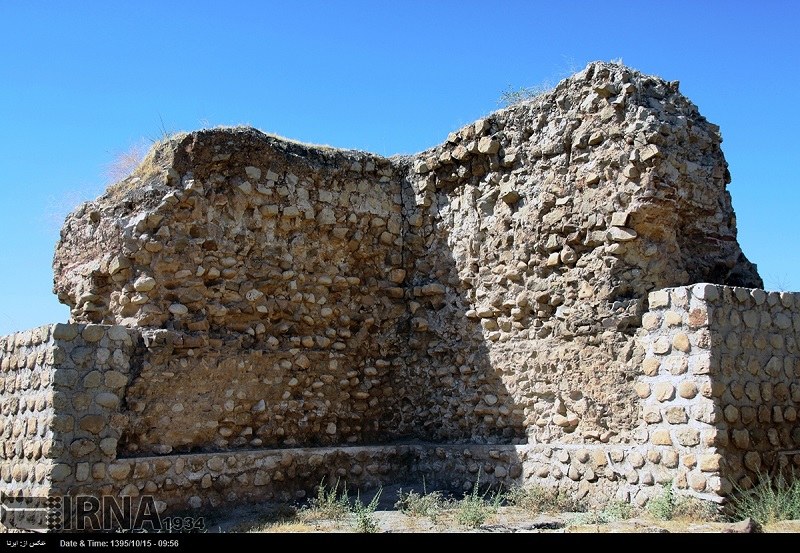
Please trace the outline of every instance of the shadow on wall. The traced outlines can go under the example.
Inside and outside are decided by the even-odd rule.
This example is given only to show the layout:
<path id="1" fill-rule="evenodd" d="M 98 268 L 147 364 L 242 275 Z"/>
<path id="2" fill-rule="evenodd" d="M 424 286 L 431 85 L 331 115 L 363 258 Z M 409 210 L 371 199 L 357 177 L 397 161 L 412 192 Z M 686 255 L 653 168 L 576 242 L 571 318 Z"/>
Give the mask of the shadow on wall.
<path id="1" fill-rule="evenodd" d="M 408 261 L 407 297 L 408 301 L 408 342 L 404 358 L 406 383 L 402 409 L 403 420 L 413 431 L 415 437 L 436 442 L 507 443 L 526 443 L 523 409 L 517 405 L 503 377 L 513 380 L 515 370 L 506 363 L 494 363 L 490 356 L 489 341 L 501 339 L 501 332 L 496 320 L 478 318 L 475 313 L 476 306 L 469 295 L 472 284 L 469 278 L 463 278 L 450 239 L 450 230 L 443 222 L 440 211 L 434 208 L 422 210 L 413 205 L 415 199 L 409 185 L 405 195 L 405 210 L 413 214 L 407 218 L 406 246 Z M 467 274 L 477 273 L 478 267 L 467 267 Z M 438 201 L 449 202 L 447 195 L 441 195 Z"/>
<path id="2" fill-rule="evenodd" d="M 158 327 L 144 329 L 141 369 L 128 387 L 126 398 L 128 426 L 119 448 L 123 457 L 272 448 L 370 444 L 425 439 L 441 443 L 511 443 L 524 441 L 523 417 L 488 355 L 487 330 L 478 319 L 467 317 L 472 306 L 447 241 L 447 229 L 433 216 L 413 205 L 414 196 L 403 172 L 382 158 L 342 159 L 301 166 L 296 146 L 255 138 L 248 148 L 233 148 L 229 159 L 205 175 L 193 157 L 215 148 L 230 148 L 225 135 L 198 135 L 181 173 L 195 167 L 192 180 L 158 220 L 160 227 L 138 230 L 160 244 L 135 257 L 127 280 L 135 282 L 138 274 L 154 275 L 150 301 L 159 308 Z M 245 185 L 238 173 L 245 167 L 266 183 Z"/>

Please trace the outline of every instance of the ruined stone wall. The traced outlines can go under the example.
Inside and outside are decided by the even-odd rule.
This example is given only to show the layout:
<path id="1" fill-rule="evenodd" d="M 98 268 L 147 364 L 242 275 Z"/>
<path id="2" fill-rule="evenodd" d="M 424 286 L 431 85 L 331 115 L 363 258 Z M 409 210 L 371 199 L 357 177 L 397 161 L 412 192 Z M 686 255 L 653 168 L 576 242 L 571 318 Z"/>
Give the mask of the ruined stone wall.
<path id="1" fill-rule="evenodd" d="M 630 441 L 618 444 L 558 442 L 514 445 L 428 444 L 295 448 L 254 448 L 195 454 L 161 451 L 161 455 L 130 455 L 123 446 L 137 407 L 124 401 L 128 384 L 137 379 L 137 360 L 152 359 L 161 351 L 152 332 L 141 339 L 121 326 L 71 324 L 47 327 L 2 338 L 4 459 L 0 472 L 5 491 L 155 497 L 159 509 L 180 510 L 247 501 L 286 500 L 305 497 L 324 479 L 363 489 L 394 482 L 420 482 L 455 490 L 470 488 L 479 477 L 487 485 L 535 484 L 554 488 L 598 506 L 611 497 L 643 505 L 669 484 L 679 493 L 721 503 L 736 485 L 747 487 L 761 474 L 799 465 L 797 428 L 800 318 L 795 314 L 800 294 L 704 284 L 653 291 L 636 340 L 644 355 L 631 388 L 636 396 Z"/>
<path id="2" fill-rule="evenodd" d="M 168 451 L 211 451 L 236 447 L 363 443 L 410 437 L 440 441 L 612 443 L 629 442 L 636 417 L 632 383 L 642 354 L 633 338 L 651 290 L 698 281 L 760 286 L 761 279 L 738 247 L 719 133 L 672 84 L 612 64 L 593 64 L 537 99 L 505 109 L 451 134 L 443 145 L 411 157 L 391 158 L 306 146 L 270 137 L 251 129 L 216 129 L 180 136 L 157 147 L 136 173 L 68 217 L 54 261 L 56 291 L 78 321 L 128 325 L 173 332 L 158 339 L 168 348 L 148 362 L 128 393 L 136 414 L 125 448 L 131 455 Z"/>
<path id="3" fill-rule="evenodd" d="M 454 487 L 466 486 L 480 467 L 493 482 L 535 481 L 566 490 L 645 503 L 663 482 L 716 502 L 755 468 L 788 461 L 796 444 L 797 298 L 755 290 L 763 283 L 738 246 L 720 133 L 672 83 L 614 64 L 594 63 L 541 96 L 493 114 L 450 134 L 443 144 L 414 156 L 392 157 L 297 144 L 247 128 L 211 129 L 177 136 L 157 145 L 134 173 L 67 217 L 54 258 L 55 292 L 71 309 L 71 322 L 0 340 L 4 376 L 3 431 L 14 439 L 4 443 L 3 479 L 22 490 L 24 476 L 59 489 L 162 495 L 166 504 L 214 502 L 302 493 L 333 469 L 358 482 L 451 473 Z M 31 442 L 50 448 L 37 475 Z M 398 460 L 399 443 L 415 442 Z"/>
<path id="4" fill-rule="evenodd" d="M 414 157 L 410 175 L 411 193 L 405 196 L 410 228 L 405 242 L 412 261 L 408 282 L 411 316 L 411 351 L 407 363 L 414 382 L 426 382 L 425 389 L 446 390 L 447 394 L 431 394 L 416 400 L 417 420 L 438 439 L 524 436 L 534 443 L 624 443 L 630 441 L 637 416 L 633 383 L 642 354 L 634 338 L 650 291 L 697 282 L 762 286 L 760 279 L 737 245 L 735 223 L 726 184 L 729 180 L 718 128 L 705 120 L 691 102 L 677 92 L 678 86 L 615 66 L 594 64 L 538 98 L 501 111 L 450 134 L 444 144 Z"/>
<path id="5" fill-rule="evenodd" d="M 73 306 L 74 319 L 156 328 L 141 372 L 128 391 L 132 423 L 123 449 L 130 454 L 220 450 L 239 447 L 285 446 L 384 441 L 407 428 L 398 411 L 397 372 L 391 368 L 403 338 L 399 319 L 404 315 L 401 189 L 396 171 L 387 160 L 364 154 L 314 149 L 270 138 L 250 129 L 220 132 L 210 131 L 187 136 L 172 146 L 166 172 L 145 175 L 163 179 L 149 186 L 134 181 L 127 201 L 118 200 L 125 190 L 113 189 L 103 199 L 75 214 L 65 226 L 57 261 L 66 280 L 58 283 L 59 296 Z"/>

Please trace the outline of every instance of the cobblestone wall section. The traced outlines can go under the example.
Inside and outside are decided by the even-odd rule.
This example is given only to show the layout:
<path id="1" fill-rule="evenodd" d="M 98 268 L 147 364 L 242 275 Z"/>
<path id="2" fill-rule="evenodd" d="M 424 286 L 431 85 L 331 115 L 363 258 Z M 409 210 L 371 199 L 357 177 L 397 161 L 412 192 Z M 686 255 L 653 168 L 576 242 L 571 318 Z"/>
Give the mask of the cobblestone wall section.
<path id="1" fill-rule="evenodd" d="M 800 320 L 794 310 L 800 294 L 704 284 L 661 290 L 649 294 L 649 312 L 643 316 L 640 338 L 646 353 L 635 389 L 641 401 L 641 421 L 638 437 L 661 455 L 678 461 L 674 486 L 707 499 L 719 498 L 730 493 L 734 484 L 747 487 L 761 474 L 789 465 L 800 468 L 800 431 L 796 424 L 800 395 L 798 355 Z"/>
<path id="2" fill-rule="evenodd" d="M 125 391 L 136 369 L 133 359 L 140 339 L 137 331 L 120 326 L 85 324 L 57 324 L 52 327 L 53 349 L 53 399 L 54 415 L 52 422 L 54 467 L 50 476 L 55 491 L 69 490 L 77 483 L 91 480 L 97 476 L 95 470 L 96 463 L 116 459 L 119 441 L 128 424 Z"/>
<path id="3" fill-rule="evenodd" d="M 230 452 L 120 459 L 102 464 L 105 477 L 73 488 L 71 493 L 104 494 L 136 497 L 147 494 L 155 497 L 158 507 L 178 510 L 203 508 L 256 501 L 290 501 L 313 495 L 321 482 L 333 486 L 337 481 L 351 491 L 369 489 L 392 483 L 420 483 L 423 477 L 429 486 L 443 486 L 454 490 L 469 489 L 479 480 L 482 485 L 506 484 L 520 477 L 522 470 L 514 446 L 440 445 L 386 445 L 380 446 L 330 447 Z"/>
<path id="4" fill-rule="evenodd" d="M 714 378 L 721 393 L 716 401 L 720 412 L 718 425 L 723 436 L 719 443 L 724 452 L 727 478 L 746 488 L 761 473 L 772 473 L 781 468 L 792 467 L 796 470 L 800 468 L 800 426 L 796 423 L 800 406 L 800 293 L 774 292 L 752 289 L 719 287 L 717 297 L 708 299 L 713 306 L 712 324 L 713 328 L 712 343 Z"/>
<path id="5" fill-rule="evenodd" d="M 796 424 L 800 398 L 800 294 L 760 291 L 761 279 L 738 245 L 720 133 L 679 90 L 679 85 L 614 64 L 592 63 L 545 94 L 489 115 L 448 135 L 446 142 L 416 155 L 389 157 L 291 142 L 244 126 L 178 134 L 155 147 L 135 172 L 74 211 L 65 222 L 54 258 L 54 291 L 70 307 L 72 324 L 50 326 L 1 338 L 0 478 L 5 490 L 93 491 L 128 495 L 152 493 L 177 506 L 306 493 L 323 476 L 345 476 L 360 484 L 428 474 L 464 488 L 479 470 L 491 481 L 541 483 L 597 499 L 614 496 L 642 505 L 669 482 L 680 492 L 720 503 L 735 485 L 749 485 L 760 471 L 800 465 L 800 431 Z"/>
<path id="6" fill-rule="evenodd" d="M 628 443 L 636 422 L 636 397 L 630 385 L 642 356 L 634 337 L 650 291 L 697 282 L 760 287 L 761 279 L 738 245 L 719 128 L 707 121 L 673 83 L 615 64 L 593 63 L 541 96 L 497 112 L 449 134 L 444 143 L 416 155 L 391 157 L 299 144 L 244 127 L 210 129 L 178 135 L 156 146 L 135 172 L 68 216 L 54 258 L 54 288 L 77 322 L 113 324 L 178 333 L 199 362 L 179 352 L 167 371 L 149 371 L 129 389 L 135 423 L 126 447 L 129 454 L 148 455 L 167 448 L 186 453 L 267 445 L 290 446 L 372 443 L 385 437 L 471 443 Z M 240 362 L 249 386 L 208 386 L 205 380 L 236 378 Z M 168 403 L 180 390 L 199 401 L 181 401 L 182 412 Z"/>
<path id="7" fill-rule="evenodd" d="M 45 326 L 0 338 L 0 476 L 3 492 L 14 495 L 23 491 L 35 494 L 46 494 L 50 487 L 50 478 L 53 467 L 53 459 L 59 453 L 53 449 L 52 421 L 54 416 L 53 393 L 54 361 L 51 326 Z"/>

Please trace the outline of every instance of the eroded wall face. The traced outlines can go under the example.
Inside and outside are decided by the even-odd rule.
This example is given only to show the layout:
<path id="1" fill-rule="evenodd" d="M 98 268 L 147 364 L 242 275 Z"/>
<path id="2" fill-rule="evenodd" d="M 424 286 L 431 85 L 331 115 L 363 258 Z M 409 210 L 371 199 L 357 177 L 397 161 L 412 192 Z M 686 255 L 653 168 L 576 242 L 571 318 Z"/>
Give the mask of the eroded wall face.
<path id="1" fill-rule="evenodd" d="M 381 359 L 366 362 L 363 358 L 327 351 L 277 351 L 227 348 L 220 350 L 210 348 L 180 349 L 164 346 L 149 349 L 142 370 L 129 389 L 126 398 L 130 411 L 130 424 L 121 448 L 126 455 L 139 455 L 298 446 L 317 446 L 341 443 L 378 443 L 393 439 L 402 431 L 395 419 L 391 366 Z"/>
<path id="2" fill-rule="evenodd" d="M 130 449 L 129 436 L 143 436 L 134 425 L 141 420 L 128 392 L 143 372 L 162 355 L 161 375 L 192 355 L 174 348 L 182 334 L 172 333 L 172 347 L 160 342 L 165 334 L 139 333 L 120 326 L 72 324 L 46 327 L 1 338 L 3 457 L 0 473 L 3 493 L 68 495 L 151 496 L 159 509 L 198 508 L 238 502 L 300 498 L 313 491 L 321 479 L 338 479 L 360 488 L 383 483 L 425 479 L 431 485 L 467 490 L 479 477 L 483 483 L 509 486 L 527 482 L 555 488 L 597 506 L 612 497 L 643 505 L 669 483 L 679 493 L 721 503 L 736 485 L 746 487 L 765 471 L 800 467 L 796 422 L 800 399 L 798 353 L 800 322 L 796 312 L 800 295 L 704 284 L 653 291 L 636 338 L 645 358 L 636 366 L 637 378 L 631 386 L 637 398 L 631 438 L 627 443 L 552 443 L 515 445 L 466 445 L 420 444 L 405 446 L 275 448 L 252 445 L 202 453 L 186 453 L 177 448 Z M 176 390 L 171 412 L 181 415 L 180 390 Z M 188 427 L 184 435 L 196 439 Z M 174 425 L 190 424 L 176 418 Z"/>
<path id="3" fill-rule="evenodd" d="M 552 94 L 496 113 L 449 135 L 445 144 L 416 156 L 409 177 L 411 188 L 405 197 L 409 228 L 405 243 L 413 264 L 409 272 L 410 350 L 407 366 L 414 382 L 425 382 L 416 401 L 418 419 L 428 435 L 441 439 L 464 437 L 475 440 L 526 438 L 534 443 L 630 443 L 639 415 L 633 385 L 643 354 L 634 337 L 651 291 L 698 281 L 761 286 L 760 279 L 735 242 L 736 229 L 726 185 L 729 180 L 718 133 L 677 90 L 676 84 L 595 66 L 562 83 Z"/>
<path id="4" fill-rule="evenodd" d="M 634 338 L 650 291 L 699 281 L 760 287 L 761 280 L 738 246 L 720 134 L 672 84 L 611 64 L 593 64 L 541 97 L 503 110 L 450 134 L 444 144 L 414 156 L 392 158 L 306 146 L 266 136 L 252 129 L 212 129 L 178 137 L 155 149 L 135 174 L 68 217 L 55 258 L 56 290 L 77 321 L 121 324 L 154 331 L 154 348 L 128 393 L 134 420 L 125 446 L 130 455 L 170 450 L 203 451 L 270 445 L 365 443 L 411 436 L 440 441 L 502 442 L 625 443 L 631 440 L 637 416 L 633 383 L 643 353 Z"/>
<path id="5" fill-rule="evenodd" d="M 129 213 L 86 210 L 70 220 L 68 228 L 88 223 L 100 238 L 116 230 L 123 246 L 106 250 L 99 263 L 82 263 L 80 256 L 59 258 L 65 263 L 75 263 L 66 279 L 78 278 L 76 286 L 59 288 L 74 304 L 75 318 L 153 328 L 141 369 L 125 395 L 131 421 L 122 446 L 126 454 L 139 455 L 177 451 L 215 451 L 238 448 L 380 442 L 407 433 L 410 423 L 399 415 L 398 356 L 403 340 L 404 295 L 403 218 L 399 176 L 387 160 L 365 155 L 322 154 L 316 159 L 304 147 L 264 139 L 262 134 L 243 132 L 233 142 L 225 133 L 207 132 L 185 139 L 170 161 L 170 170 L 158 184 L 161 197 L 144 196 Z M 62 241 L 64 252 L 86 239 L 67 231 Z"/>

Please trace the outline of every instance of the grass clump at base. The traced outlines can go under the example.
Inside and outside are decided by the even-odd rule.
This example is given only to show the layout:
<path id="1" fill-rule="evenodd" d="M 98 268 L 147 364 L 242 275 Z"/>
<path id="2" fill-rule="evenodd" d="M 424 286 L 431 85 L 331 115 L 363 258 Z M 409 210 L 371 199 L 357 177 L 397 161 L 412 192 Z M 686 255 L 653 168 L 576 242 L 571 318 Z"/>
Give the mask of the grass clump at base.
<path id="1" fill-rule="evenodd" d="M 659 520 L 668 521 L 673 519 L 675 512 L 676 502 L 676 498 L 672 488 L 672 481 L 664 484 L 660 493 L 648 501 L 647 506 L 647 512 L 654 518 Z"/>
<path id="2" fill-rule="evenodd" d="M 505 499 L 508 504 L 522 509 L 529 512 L 538 513 L 583 512 L 587 510 L 584 504 L 574 496 L 559 490 L 534 485 L 522 487 L 512 487 L 505 495 Z"/>
<path id="3" fill-rule="evenodd" d="M 567 524 L 569 526 L 594 525 L 607 524 L 630 519 L 635 512 L 629 503 L 615 500 L 610 502 L 601 510 L 592 509 L 585 512 L 581 512 L 570 519 Z"/>
<path id="4" fill-rule="evenodd" d="M 747 489 L 734 484 L 734 492 L 728 505 L 729 518 L 735 521 L 750 518 L 762 524 L 772 524 L 780 521 L 800 519 L 800 480 L 793 472 L 788 479 L 782 473 L 775 477 L 759 473 L 757 477 L 757 485 Z"/>
<path id="5" fill-rule="evenodd" d="M 378 531 L 379 527 L 374 515 L 376 509 L 383 489 L 379 489 L 371 501 L 367 505 L 362 502 L 359 494 L 352 507 L 352 512 L 354 516 L 354 521 L 353 523 L 355 531 L 361 533 L 374 533 Z"/>
<path id="6" fill-rule="evenodd" d="M 480 471 L 471 492 L 459 500 L 455 502 L 454 507 L 456 511 L 456 521 L 461 525 L 471 528 L 478 528 L 492 515 L 496 514 L 504 499 L 504 494 L 499 491 L 490 494 L 488 490 L 481 494 L 479 490 Z"/>
<path id="7" fill-rule="evenodd" d="M 660 493 L 648 501 L 646 508 L 647 513 L 655 519 L 665 521 L 679 520 L 697 522 L 697 521 L 710 522 L 720 519 L 717 508 L 713 503 L 695 498 L 675 495 L 672 485 L 672 481 L 664 484 Z"/>
<path id="8" fill-rule="evenodd" d="M 303 510 L 304 518 L 339 520 L 344 519 L 350 511 L 350 503 L 347 495 L 346 486 L 339 491 L 339 481 L 338 479 L 332 488 L 325 485 L 324 480 L 318 485 L 316 496 L 310 499 L 307 507 Z"/>
<path id="9" fill-rule="evenodd" d="M 448 508 L 449 502 L 440 491 L 428 492 L 424 478 L 423 479 L 423 490 L 422 495 L 413 490 L 406 492 L 400 489 L 398 493 L 398 499 L 394 507 L 401 511 L 404 515 L 414 517 L 429 517 L 435 525 L 442 512 Z"/>

